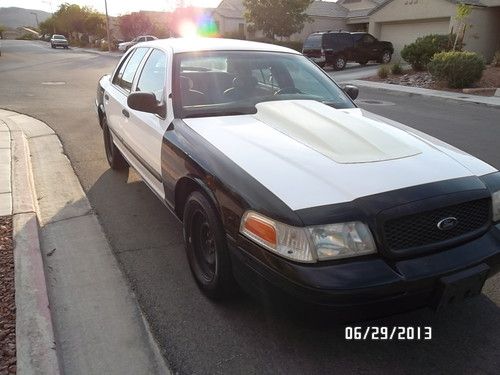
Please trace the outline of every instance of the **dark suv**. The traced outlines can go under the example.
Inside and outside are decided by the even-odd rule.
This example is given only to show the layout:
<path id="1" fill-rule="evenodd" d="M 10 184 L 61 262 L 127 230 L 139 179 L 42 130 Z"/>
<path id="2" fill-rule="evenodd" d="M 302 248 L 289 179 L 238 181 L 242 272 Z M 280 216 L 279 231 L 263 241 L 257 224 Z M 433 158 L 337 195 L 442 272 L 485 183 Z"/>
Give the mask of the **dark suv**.
<path id="1" fill-rule="evenodd" d="M 348 61 L 354 61 L 364 65 L 370 60 L 374 60 L 385 64 L 390 62 L 394 51 L 392 43 L 378 40 L 370 34 L 363 32 L 317 32 L 309 35 L 304 42 L 302 53 L 322 67 L 326 65 L 332 65 L 335 70 L 340 70 L 344 69 Z"/>

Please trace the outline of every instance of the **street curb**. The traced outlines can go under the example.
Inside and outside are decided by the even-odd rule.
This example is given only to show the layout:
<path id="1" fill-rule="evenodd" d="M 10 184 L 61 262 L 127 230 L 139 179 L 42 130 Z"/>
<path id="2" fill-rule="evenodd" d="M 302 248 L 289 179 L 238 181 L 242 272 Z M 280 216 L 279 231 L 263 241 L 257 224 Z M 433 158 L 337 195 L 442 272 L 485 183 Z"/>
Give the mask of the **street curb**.
<path id="1" fill-rule="evenodd" d="M 49 307 L 49 295 L 52 289 L 52 266 L 57 267 L 54 261 L 59 256 L 46 253 L 43 246 L 52 239 L 46 235 L 62 224 L 89 218 L 98 223 L 99 231 L 103 231 L 96 215 L 91 210 L 82 217 L 73 212 L 66 211 L 67 218 L 63 217 L 58 221 L 45 220 L 47 215 L 45 199 L 39 204 L 40 191 L 35 190 L 35 181 L 39 184 L 40 165 L 40 160 L 48 161 L 48 159 L 36 159 L 40 147 L 59 145 L 54 149 L 58 159 L 63 155 L 78 184 L 82 197 L 62 196 L 66 199 L 89 202 L 84 192 L 58 137 L 48 125 L 41 121 L 18 112 L 4 110 L 0 109 L 0 118 L 7 126 L 11 134 L 13 210 L 14 231 L 15 273 L 17 320 L 16 329 L 18 374 L 51 374 L 58 375 L 64 372 L 68 358 L 64 357 L 66 347 L 61 346 L 59 327 L 59 314 L 57 298 Z M 149 361 L 136 352 L 134 359 L 139 359 L 140 364 L 148 366 L 152 373 L 167 374 L 171 373 L 167 362 L 135 295 L 122 270 L 117 263 L 124 290 L 128 290 L 126 298 L 132 297 L 136 315 L 140 323 L 136 329 L 144 334 L 143 346 L 151 353 Z M 128 346 L 122 345 L 116 348 L 126 354 Z M 56 347 L 56 333 L 59 346 Z"/>
<path id="2" fill-rule="evenodd" d="M 429 97 L 442 100 L 449 100 L 462 103 L 477 104 L 492 107 L 500 107 L 500 99 L 497 97 L 483 97 L 460 93 L 458 93 L 406 86 L 376 82 L 361 80 L 349 80 L 342 83 L 355 85 L 361 87 L 369 88 L 391 93 L 395 93 L 407 96 L 420 96 Z"/>
<path id="3" fill-rule="evenodd" d="M 36 212 L 36 201 L 33 194 L 34 186 L 31 168 L 29 147 L 26 138 L 22 132 L 7 123 L 11 133 L 12 171 L 13 228 L 15 273 L 16 332 L 16 345 L 17 373 L 22 375 L 49 374 L 60 375 L 59 364 L 55 344 L 55 339 L 47 291 L 46 279 L 40 246 L 38 222 Z"/>
<path id="4" fill-rule="evenodd" d="M 105 51 L 101 51 L 90 49 L 78 47 L 70 47 L 70 51 L 71 50 L 78 52 L 84 52 L 98 55 L 103 56 L 116 58 L 120 58 L 122 57 L 124 53 L 114 51 L 110 52 Z"/>

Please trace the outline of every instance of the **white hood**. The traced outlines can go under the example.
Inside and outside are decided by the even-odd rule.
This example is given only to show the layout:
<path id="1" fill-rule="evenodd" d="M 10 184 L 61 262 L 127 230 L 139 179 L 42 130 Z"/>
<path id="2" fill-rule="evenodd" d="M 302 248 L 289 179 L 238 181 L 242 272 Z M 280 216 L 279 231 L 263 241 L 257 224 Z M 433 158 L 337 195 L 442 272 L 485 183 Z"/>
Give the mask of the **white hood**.
<path id="1" fill-rule="evenodd" d="M 485 163 L 446 144 L 389 120 L 382 122 L 373 115 L 364 113 L 359 109 L 338 110 L 314 101 L 277 101 L 258 104 L 256 115 L 231 116 L 185 119 L 185 123 L 288 205 L 293 210 L 351 201 L 360 197 L 411 186 L 455 178 L 491 173 L 496 170 Z"/>

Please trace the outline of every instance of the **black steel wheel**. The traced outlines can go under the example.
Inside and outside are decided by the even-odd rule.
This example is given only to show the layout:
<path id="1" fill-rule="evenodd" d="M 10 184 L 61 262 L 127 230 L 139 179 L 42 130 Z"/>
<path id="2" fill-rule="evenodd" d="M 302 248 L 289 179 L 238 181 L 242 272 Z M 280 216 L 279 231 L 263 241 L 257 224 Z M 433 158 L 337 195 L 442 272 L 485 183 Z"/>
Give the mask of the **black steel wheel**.
<path id="1" fill-rule="evenodd" d="M 198 285 L 204 294 L 213 299 L 221 299 L 229 296 L 233 294 L 235 290 L 235 282 L 233 276 L 225 235 L 222 223 L 216 210 L 211 202 L 205 195 L 198 191 L 195 191 L 189 196 L 185 205 L 183 218 L 184 234 L 184 238 L 187 256 L 192 273 Z"/>
<path id="2" fill-rule="evenodd" d="M 119 150 L 114 143 L 112 133 L 109 128 L 105 116 L 102 120 L 102 124 L 104 143 L 106 156 L 108 163 L 112 169 L 117 170 L 121 170 L 129 168 L 128 164 Z"/>
<path id="3" fill-rule="evenodd" d="M 338 71 L 344 69 L 347 63 L 347 61 L 345 57 L 341 55 L 336 57 L 335 58 L 333 64 L 333 68 Z"/>

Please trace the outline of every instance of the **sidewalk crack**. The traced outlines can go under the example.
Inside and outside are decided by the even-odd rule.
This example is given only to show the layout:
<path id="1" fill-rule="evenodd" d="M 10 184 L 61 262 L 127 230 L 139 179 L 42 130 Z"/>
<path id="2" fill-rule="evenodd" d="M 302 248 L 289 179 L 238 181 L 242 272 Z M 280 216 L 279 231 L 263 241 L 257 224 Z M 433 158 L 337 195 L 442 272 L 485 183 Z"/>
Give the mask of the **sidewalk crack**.
<path id="1" fill-rule="evenodd" d="M 94 215 L 94 213 L 95 213 L 93 209 L 90 209 L 90 210 L 83 214 L 66 218 L 61 219 L 47 222 L 48 223 L 43 224 L 43 228 L 44 227 L 48 225 L 54 224 L 65 221 L 69 220 L 83 217 L 88 216 Z"/>

